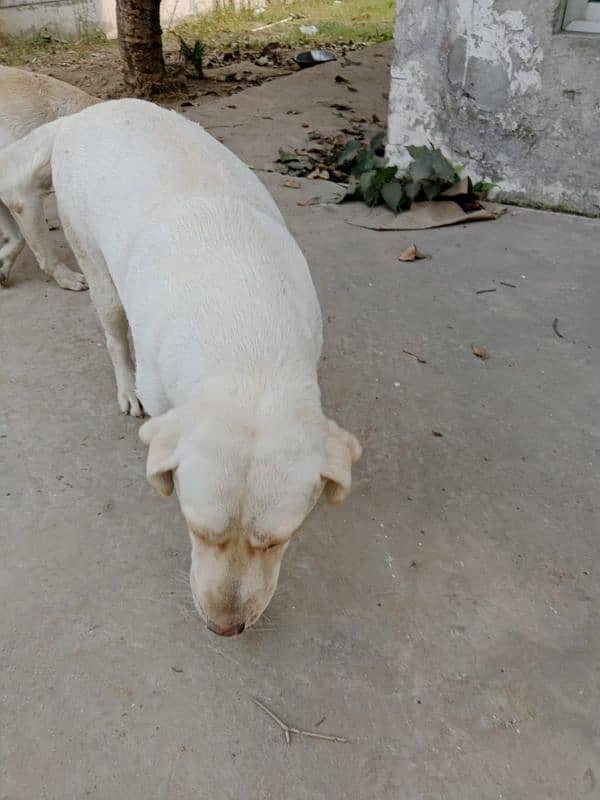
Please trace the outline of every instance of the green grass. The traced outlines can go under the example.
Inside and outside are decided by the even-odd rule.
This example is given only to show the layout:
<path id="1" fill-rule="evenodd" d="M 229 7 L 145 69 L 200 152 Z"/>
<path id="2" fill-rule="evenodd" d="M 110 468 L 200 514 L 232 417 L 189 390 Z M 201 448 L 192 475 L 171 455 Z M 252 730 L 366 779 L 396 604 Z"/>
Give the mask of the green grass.
<path id="1" fill-rule="evenodd" d="M 100 32 L 83 36 L 77 40 L 65 41 L 55 39 L 41 31 L 34 36 L 27 38 L 10 38 L 0 36 L 0 64 L 11 65 L 19 65 L 28 63 L 33 59 L 67 52 L 84 56 L 91 51 L 96 51 L 101 48 L 114 46 L 112 42 L 108 42 L 104 33 Z"/>
<path id="2" fill-rule="evenodd" d="M 274 43 L 283 47 L 308 49 L 324 45 L 340 43 L 373 44 L 393 39 L 395 0 L 297 0 L 293 2 L 269 2 L 263 13 L 257 15 L 251 8 L 236 9 L 224 2 L 213 11 L 178 24 L 164 31 L 163 40 L 165 52 L 179 52 L 180 44 L 174 33 L 181 36 L 191 45 L 197 40 L 204 42 L 209 51 L 231 49 L 238 46 L 252 48 Z M 0 36 L 0 63 L 14 65 L 51 62 L 55 56 L 65 53 L 79 57 L 83 61 L 93 51 L 118 49 L 115 41 L 107 41 L 103 33 L 88 35 L 74 41 L 61 41 L 48 36 L 42 31 L 29 39 L 9 39 Z M 318 29 L 316 36 L 305 36 L 298 30 L 301 25 L 315 25 Z M 294 18 L 261 31 L 254 30 L 259 27 L 284 20 L 289 17 Z"/>
<path id="3" fill-rule="evenodd" d="M 249 47 L 262 46 L 272 41 L 286 47 L 311 46 L 340 42 L 350 42 L 370 44 L 391 40 L 393 36 L 395 5 L 394 0 L 307 0 L 286 3 L 270 2 L 264 12 L 257 16 L 250 7 L 238 10 L 230 6 L 223 5 L 205 15 L 175 25 L 172 30 L 190 42 L 201 40 L 211 49 L 240 45 Z M 298 31 L 301 25 L 315 25 L 319 32 L 314 36 L 307 36 Z M 260 31 L 254 29 L 275 22 L 281 23 Z M 280 22 L 293 15 L 293 19 L 286 22 Z"/>

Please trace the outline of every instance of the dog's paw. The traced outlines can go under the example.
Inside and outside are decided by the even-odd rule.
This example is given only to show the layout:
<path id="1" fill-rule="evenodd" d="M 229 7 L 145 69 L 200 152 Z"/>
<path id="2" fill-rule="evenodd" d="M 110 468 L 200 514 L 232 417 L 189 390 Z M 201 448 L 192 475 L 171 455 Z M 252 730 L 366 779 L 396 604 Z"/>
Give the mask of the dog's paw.
<path id="1" fill-rule="evenodd" d="M 14 261 L 15 260 L 9 257 L 0 258 L 0 287 L 8 287 L 10 279 L 10 275 Z"/>
<path id="2" fill-rule="evenodd" d="M 127 388 L 118 391 L 118 402 L 120 409 L 123 414 L 128 414 L 135 417 L 143 417 L 144 415 L 143 409 L 137 397 L 133 388 Z"/>
<path id="3" fill-rule="evenodd" d="M 82 291 L 88 288 L 87 280 L 83 274 L 70 269 L 63 264 L 58 264 L 53 272 L 53 276 L 56 282 L 61 288 L 72 291 Z"/>

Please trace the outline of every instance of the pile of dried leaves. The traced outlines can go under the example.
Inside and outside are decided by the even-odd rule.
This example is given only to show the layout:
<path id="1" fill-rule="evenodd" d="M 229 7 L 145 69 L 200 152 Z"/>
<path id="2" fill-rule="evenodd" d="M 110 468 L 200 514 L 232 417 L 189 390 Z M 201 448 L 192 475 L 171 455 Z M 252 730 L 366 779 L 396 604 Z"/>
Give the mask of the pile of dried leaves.
<path id="1" fill-rule="evenodd" d="M 480 208 L 479 201 L 494 185 L 483 181 L 474 186 L 469 178 L 461 178 L 461 168 L 453 166 L 438 148 L 424 146 L 407 146 L 412 161 L 406 171 L 401 173 L 397 167 L 389 165 L 385 152 L 383 131 L 379 131 L 366 143 L 362 130 L 343 131 L 335 137 L 326 137 L 315 131 L 308 134 L 312 144 L 304 149 L 297 149 L 292 152 L 279 150 L 278 170 L 285 174 L 316 179 L 324 179 L 344 184 L 344 190 L 338 201 L 361 200 L 370 206 L 384 204 L 395 212 L 406 210 L 416 201 L 452 198 L 466 213 Z M 348 138 L 347 133 L 353 133 L 355 138 Z"/>

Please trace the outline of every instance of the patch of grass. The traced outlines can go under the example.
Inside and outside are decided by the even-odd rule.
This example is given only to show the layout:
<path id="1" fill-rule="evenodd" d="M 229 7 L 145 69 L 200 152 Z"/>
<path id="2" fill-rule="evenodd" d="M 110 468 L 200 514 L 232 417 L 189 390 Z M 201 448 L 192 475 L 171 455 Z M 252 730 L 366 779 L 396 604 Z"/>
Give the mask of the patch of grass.
<path id="1" fill-rule="evenodd" d="M 59 53 L 69 53 L 83 56 L 91 51 L 96 51 L 104 47 L 111 48 L 117 43 L 109 42 L 103 32 L 98 32 L 87 34 L 76 40 L 67 40 L 58 39 L 41 29 L 35 36 L 27 38 L 13 38 L 0 36 L 0 63 L 5 65 L 14 66 L 31 63 L 35 59 L 43 61 L 45 57 L 50 57 Z"/>
<path id="2" fill-rule="evenodd" d="M 276 43 L 284 47 L 315 47 L 320 45 L 349 42 L 371 44 L 387 41 L 393 39 L 395 0 L 298 0 L 293 2 L 271 2 L 260 15 L 250 8 L 235 9 L 232 5 L 221 5 L 209 13 L 175 25 L 172 32 L 188 40 L 199 40 L 207 43 L 210 49 L 218 48 L 227 49 L 234 45 L 251 48 L 263 46 L 268 43 Z M 315 25 L 319 32 L 313 36 L 300 33 L 300 26 Z M 170 41 L 176 38 L 166 33 L 165 38 L 166 44 L 175 47 Z M 255 30 L 266 25 L 271 27 L 261 30 Z"/>

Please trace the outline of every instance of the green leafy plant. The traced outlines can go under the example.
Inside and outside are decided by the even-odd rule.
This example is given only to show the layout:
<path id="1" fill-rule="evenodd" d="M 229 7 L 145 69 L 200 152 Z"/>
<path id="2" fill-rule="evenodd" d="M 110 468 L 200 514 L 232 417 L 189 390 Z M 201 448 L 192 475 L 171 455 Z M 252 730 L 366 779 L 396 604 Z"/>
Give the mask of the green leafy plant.
<path id="1" fill-rule="evenodd" d="M 195 40 L 191 47 L 183 38 L 179 36 L 180 44 L 180 56 L 185 62 L 191 64 L 195 70 L 198 78 L 204 78 L 204 60 L 206 53 L 206 44 L 200 40 Z"/>
<path id="2" fill-rule="evenodd" d="M 410 146 L 406 148 L 413 159 L 406 173 L 398 175 L 398 169 L 388 165 L 383 146 L 384 132 L 379 132 L 371 140 L 368 146 L 354 140 L 348 142 L 338 159 L 337 167 L 345 166 L 350 168 L 351 181 L 340 200 L 361 199 L 370 206 L 374 206 L 382 202 L 395 212 L 409 207 L 413 201 L 422 199 L 432 200 L 458 181 L 460 177 L 458 172 L 439 150 L 429 146 Z"/>
<path id="3" fill-rule="evenodd" d="M 279 170 L 287 175 L 314 177 L 326 177 L 343 185 L 343 191 L 338 201 L 361 200 L 371 207 L 382 203 L 395 212 L 408 209 L 414 201 L 430 201 L 440 198 L 451 199 L 469 211 L 479 209 L 478 197 L 484 196 L 495 185 L 483 180 L 473 187 L 469 178 L 460 176 L 465 165 L 453 165 L 440 150 L 430 146 L 408 146 L 407 150 L 412 159 L 406 171 L 400 173 L 397 167 L 389 165 L 385 152 L 384 142 L 385 132 L 380 130 L 367 142 L 362 130 L 352 131 L 356 138 L 349 139 L 344 135 L 325 137 L 315 131 L 308 134 L 313 146 L 291 152 L 279 149 Z M 452 197 L 445 196 L 453 186 Z"/>

